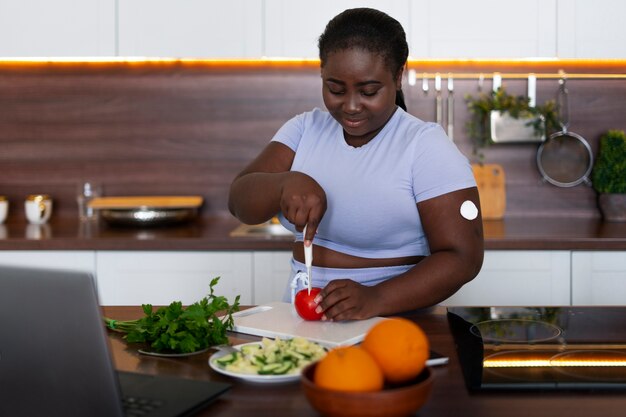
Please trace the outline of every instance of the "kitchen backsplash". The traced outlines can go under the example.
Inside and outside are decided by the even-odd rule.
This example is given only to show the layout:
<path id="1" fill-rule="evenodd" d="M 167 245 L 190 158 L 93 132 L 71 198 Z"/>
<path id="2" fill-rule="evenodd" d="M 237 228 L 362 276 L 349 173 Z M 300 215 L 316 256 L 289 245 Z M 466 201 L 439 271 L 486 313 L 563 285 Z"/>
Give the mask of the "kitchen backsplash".
<path id="1" fill-rule="evenodd" d="M 56 216 L 77 216 L 76 188 L 85 181 L 103 184 L 104 195 L 201 195 L 206 199 L 202 214 L 227 211 L 227 195 L 231 180 L 265 145 L 281 125 L 295 114 L 322 106 L 319 69 L 312 65 L 189 63 L 174 61 L 145 63 L 120 62 L 102 63 L 0 63 L 0 195 L 6 195 L 13 206 L 21 204 L 27 194 L 44 193 L 54 196 Z M 542 181 L 535 162 L 538 143 L 494 145 L 485 150 L 485 162 L 501 164 L 506 173 L 507 217 L 542 216 L 598 217 L 595 192 L 585 185 L 561 189 Z M 570 130 L 588 139 L 595 156 L 599 136 L 609 129 L 626 129 L 626 79 L 572 79 L 568 81 L 570 104 Z M 478 94 L 478 79 L 454 79 L 454 139 L 463 153 L 472 158 L 472 146 L 465 128 L 468 118 L 465 96 Z M 409 112 L 424 120 L 435 121 L 435 92 L 432 78 L 426 95 L 422 89 L 422 80 L 420 76 L 412 87 L 405 78 L 404 87 Z M 558 86 L 556 79 L 538 79 L 538 105 L 555 98 Z M 526 79 L 504 79 L 503 84 L 509 93 L 526 94 Z M 10 210 L 9 221 L 24 215 L 22 210 Z M 484 80 L 483 91 L 491 90 L 491 80 Z M 445 102 L 447 91 L 444 79 L 442 93 Z"/>

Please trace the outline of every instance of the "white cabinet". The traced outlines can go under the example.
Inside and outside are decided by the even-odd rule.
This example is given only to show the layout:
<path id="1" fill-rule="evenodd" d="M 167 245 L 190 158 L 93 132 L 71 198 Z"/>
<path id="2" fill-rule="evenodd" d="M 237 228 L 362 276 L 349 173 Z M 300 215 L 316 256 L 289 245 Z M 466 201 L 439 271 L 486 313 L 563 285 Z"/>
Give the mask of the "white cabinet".
<path id="1" fill-rule="evenodd" d="M 291 272 L 291 251 L 260 251 L 254 253 L 254 304 L 261 304 L 276 301 L 281 301 L 286 290 L 289 280 Z"/>
<path id="2" fill-rule="evenodd" d="M 112 56 L 116 55 L 115 44 L 116 17 L 115 10 L 116 0 L 57 0 L 53 1 L 33 0 L 4 0 L 0 4 L 0 57 L 75 57 Z"/>
<path id="3" fill-rule="evenodd" d="M 483 267 L 479 275 L 449 299 L 441 304 L 446 305 L 464 305 L 473 306 L 496 305 L 511 305 L 515 306 L 538 305 L 550 306 L 555 305 L 570 305 L 570 251 L 493 251 L 486 251 Z M 254 252 L 254 300 L 256 304 L 280 300 L 284 293 L 290 274 L 290 266 L 291 252 L 284 251 L 274 252 Z"/>
<path id="4" fill-rule="evenodd" d="M 572 301 L 574 305 L 626 305 L 626 252 L 622 251 L 613 252 L 603 251 L 574 251 L 572 255 Z"/>
<path id="5" fill-rule="evenodd" d="M 506 58 L 529 57 L 555 57 L 557 50 L 556 26 L 557 0 L 534 0 L 521 2 L 512 0 L 476 0 L 472 1 L 460 0 L 418 0 L 411 2 L 411 34 L 409 41 L 412 56 L 418 58 Z"/>
<path id="6" fill-rule="evenodd" d="M 95 275 L 95 251 L 51 251 L 39 250 L 25 251 L 19 250 L 17 251 L 9 250 L 7 251 L 0 251 L 0 265 L 7 266 L 35 268 L 43 268 L 73 270 L 87 272 Z"/>
<path id="7" fill-rule="evenodd" d="M 570 251 L 508 251 L 486 251 L 482 270 L 476 278 L 464 286 L 454 295 L 441 304 L 445 305 L 484 306 L 488 305 L 505 306 L 545 306 L 570 305 Z"/>
<path id="8" fill-rule="evenodd" d="M 201 0 L 172 1 L 168 0 L 135 0 L 119 2 L 118 26 L 119 30 L 119 56 L 193 57 L 211 57 L 215 58 L 258 57 L 262 56 L 263 25 L 262 12 L 263 2 L 254 0 L 235 0 L 216 2 Z"/>
<path id="9" fill-rule="evenodd" d="M 318 58 L 317 41 L 330 19 L 346 9 L 360 7 L 371 7 L 384 11 L 398 20 L 408 33 L 410 26 L 410 18 L 409 14 L 411 0 L 371 0 L 367 1 L 349 0 L 320 0 L 316 1 L 288 0 L 266 0 L 264 14 L 265 40 L 264 55 L 271 57 Z"/>
<path id="10" fill-rule="evenodd" d="M 98 291 L 101 305 L 140 305 L 146 303 L 157 305 L 168 305 L 173 301 L 181 301 L 185 306 L 197 301 L 208 294 L 210 281 L 220 275 L 220 281 L 215 288 L 215 294 L 226 296 L 229 302 L 233 302 L 237 294 L 241 296 L 240 303 L 245 304 L 252 304 L 252 252 L 225 252 L 213 251 L 209 252 L 147 251 L 98 251 L 96 256 Z"/>
<path id="11" fill-rule="evenodd" d="M 626 16 L 626 3 L 618 0 L 558 0 L 558 7 L 559 12 L 556 25 L 558 29 L 558 47 L 557 56 L 561 58 L 604 58 L 626 58 L 626 25 L 624 25 L 624 16 Z"/>
<path id="12" fill-rule="evenodd" d="M 626 58 L 626 27 L 622 21 L 626 11 L 626 3 L 616 0 L 532 0 L 525 2 L 510 0 L 365 0 L 320 0 L 316 2 L 300 0 L 233 0 L 226 2 L 191 0 L 174 2 L 167 0 L 59 0 L 55 1 L 31 0 L 3 0 L 0 6 L 0 57 L 60 57 L 126 56 L 228 58 L 257 58 L 262 57 L 317 58 L 317 40 L 330 19 L 343 10 L 356 7 L 372 7 L 382 10 L 400 21 L 406 31 L 411 56 L 415 58 L 515 58 L 542 57 L 579 58 Z"/>

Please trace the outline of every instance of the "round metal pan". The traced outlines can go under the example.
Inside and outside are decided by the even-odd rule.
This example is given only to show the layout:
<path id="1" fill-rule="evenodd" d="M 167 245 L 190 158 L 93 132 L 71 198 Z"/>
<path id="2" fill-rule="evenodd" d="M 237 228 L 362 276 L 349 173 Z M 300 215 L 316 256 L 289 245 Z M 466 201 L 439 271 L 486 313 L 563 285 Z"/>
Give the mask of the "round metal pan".
<path id="1" fill-rule="evenodd" d="M 197 215 L 197 208 L 154 208 L 140 207 L 142 208 L 124 209 L 103 209 L 99 211 L 103 220 L 112 225 L 129 226 L 156 226 L 182 223 L 190 220 Z"/>

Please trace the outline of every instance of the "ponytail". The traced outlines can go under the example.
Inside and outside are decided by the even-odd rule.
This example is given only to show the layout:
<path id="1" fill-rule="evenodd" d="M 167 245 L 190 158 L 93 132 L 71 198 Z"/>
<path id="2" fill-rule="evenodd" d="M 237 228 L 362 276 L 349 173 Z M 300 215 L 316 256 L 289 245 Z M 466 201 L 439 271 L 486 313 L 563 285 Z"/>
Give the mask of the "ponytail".
<path id="1" fill-rule="evenodd" d="M 403 91 L 400 89 L 399 88 L 396 92 L 396 95 L 395 104 L 401 108 L 406 112 L 408 112 L 407 107 L 405 103 Z"/>

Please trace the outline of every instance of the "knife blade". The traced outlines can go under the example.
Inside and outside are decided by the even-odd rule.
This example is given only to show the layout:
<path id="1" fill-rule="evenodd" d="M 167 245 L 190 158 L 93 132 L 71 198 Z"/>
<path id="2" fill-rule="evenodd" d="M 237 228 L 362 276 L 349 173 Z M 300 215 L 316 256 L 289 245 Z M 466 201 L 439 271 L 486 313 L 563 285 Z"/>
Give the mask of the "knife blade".
<path id="1" fill-rule="evenodd" d="M 306 234 L 307 226 L 306 224 L 303 230 L 303 241 L 304 251 L 305 263 L 307 271 L 308 293 L 306 294 L 310 295 L 311 290 L 312 286 L 311 272 L 312 268 L 313 255 L 312 251 L 313 247 L 312 241 L 308 248 L 304 243 L 305 238 Z"/>

